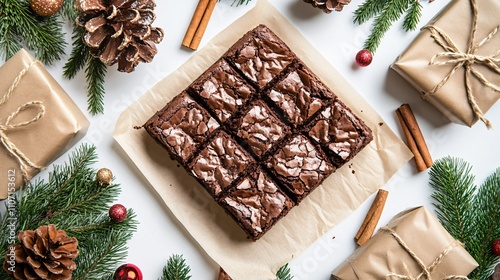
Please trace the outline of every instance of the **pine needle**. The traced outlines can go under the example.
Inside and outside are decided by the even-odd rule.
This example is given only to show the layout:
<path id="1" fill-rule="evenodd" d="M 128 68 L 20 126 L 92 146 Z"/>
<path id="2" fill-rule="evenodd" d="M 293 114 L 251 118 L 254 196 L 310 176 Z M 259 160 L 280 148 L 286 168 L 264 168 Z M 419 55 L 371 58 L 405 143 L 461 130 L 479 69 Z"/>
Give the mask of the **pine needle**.
<path id="1" fill-rule="evenodd" d="M 379 14 L 382 10 L 383 9 L 385 0 L 366 0 L 364 3 L 359 6 L 358 7 L 354 12 L 354 23 L 361 24 L 365 23 L 365 22 Z"/>
<path id="2" fill-rule="evenodd" d="M 185 260 L 182 255 L 173 255 L 167 260 L 167 264 L 163 267 L 163 276 L 159 279 L 164 280 L 188 280 L 192 277 L 189 274 L 191 270 L 189 266 L 186 264 Z"/>
<path id="3" fill-rule="evenodd" d="M 278 270 L 276 274 L 277 280 L 292 280 L 293 278 L 292 274 L 291 276 L 291 271 L 289 267 L 288 268 L 288 263 L 287 263 Z"/>
<path id="4" fill-rule="evenodd" d="M 88 111 L 93 115 L 99 114 L 104 112 L 104 99 L 105 91 L 104 87 L 105 77 L 107 69 L 106 65 L 101 62 L 98 58 L 95 58 L 88 54 L 88 59 L 87 66 L 85 70 L 87 82 L 88 107 Z"/>
<path id="5" fill-rule="evenodd" d="M 414 30 L 416 29 L 422 14 L 422 6 L 419 1 L 410 1 L 410 6 L 406 15 L 403 22 L 403 27 L 405 31 L 409 31 Z"/>
<path id="6" fill-rule="evenodd" d="M 481 280 L 486 279 L 491 275 L 495 265 L 500 262 L 500 258 L 491 254 L 491 242 L 500 235 L 500 169 L 488 177 L 479 189 L 474 183 L 474 177 L 471 173 L 471 165 L 461 159 L 446 157 L 435 162 L 430 171 L 430 184 L 434 189 L 432 196 L 435 202 L 438 218 L 446 230 L 455 238 L 465 244 L 465 248 L 480 265 L 467 277 L 474 280 Z"/>

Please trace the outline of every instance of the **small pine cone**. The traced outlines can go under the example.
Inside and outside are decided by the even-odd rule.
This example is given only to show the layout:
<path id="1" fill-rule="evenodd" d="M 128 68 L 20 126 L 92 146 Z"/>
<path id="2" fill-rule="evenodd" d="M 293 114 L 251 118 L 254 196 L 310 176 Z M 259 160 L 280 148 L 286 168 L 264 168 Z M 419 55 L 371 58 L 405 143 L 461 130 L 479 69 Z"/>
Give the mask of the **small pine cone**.
<path id="1" fill-rule="evenodd" d="M 69 238 L 63 230 L 57 230 L 55 225 L 51 224 L 49 225 L 41 226 L 34 231 L 28 230 L 19 232 L 18 238 L 21 243 L 12 245 L 13 249 L 12 251 L 8 248 L 3 267 L 8 274 L 14 279 L 27 279 L 29 280 L 42 279 L 67 280 L 72 278 L 72 273 L 76 268 L 76 263 L 72 260 L 77 257 L 79 253 L 78 247 L 78 240 L 73 237 Z"/>
<path id="2" fill-rule="evenodd" d="M 156 17 L 154 10 L 155 4 L 154 0 L 76 0 L 76 7 L 80 14 L 77 19 L 77 24 L 85 29 L 85 33 L 83 37 L 84 42 L 89 48 L 91 53 L 94 57 L 98 58 L 105 64 L 109 66 L 118 63 L 118 71 L 125 72 L 130 72 L 134 71 L 139 62 L 151 62 L 157 53 L 156 45 L 162 41 L 165 32 L 160 28 L 151 26 Z"/>
<path id="3" fill-rule="evenodd" d="M 313 6 L 321 9 L 326 13 L 330 13 L 335 10 L 336 11 L 342 11 L 343 7 L 348 4 L 349 4 L 351 0 L 304 0 L 304 2 L 312 4 Z"/>

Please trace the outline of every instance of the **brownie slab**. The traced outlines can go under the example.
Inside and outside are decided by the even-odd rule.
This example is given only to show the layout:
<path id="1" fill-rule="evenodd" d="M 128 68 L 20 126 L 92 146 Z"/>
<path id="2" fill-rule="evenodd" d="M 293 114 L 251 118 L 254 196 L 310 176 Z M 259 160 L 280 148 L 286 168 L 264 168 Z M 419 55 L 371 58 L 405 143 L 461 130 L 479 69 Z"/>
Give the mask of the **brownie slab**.
<path id="1" fill-rule="evenodd" d="M 227 188 L 254 163 L 253 158 L 233 139 L 225 131 L 218 131 L 214 138 L 210 140 L 208 144 L 193 160 L 189 165 L 192 175 L 196 178 L 214 198 L 216 197 Z"/>
<path id="2" fill-rule="evenodd" d="M 203 108 L 184 92 L 177 96 L 161 110 L 148 120 L 144 127 L 151 137 L 167 149 L 172 157 L 184 165 L 197 149 L 200 144 L 206 141 L 214 130 L 219 127 L 219 123 Z"/>
<path id="3" fill-rule="evenodd" d="M 293 137 L 270 158 L 266 164 L 271 172 L 294 197 L 297 203 L 298 203 L 319 185 L 328 176 L 336 170 L 328 161 L 325 154 L 308 140 L 305 136 L 300 134 Z"/>
<path id="4" fill-rule="evenodd" d="M 284 138 L 288 134 L 290 133 L 290 128 L 283 124 L 268 106 L 262 100 L 256 100 L 244 114 L 240 119 L 236 120 L 232 127 L 237 131 L 237 136 L 241 138 L 250 148 L 259 159 L 270 150 L 274 144 Z"/>
<path id="5" fill-rule="evenodd" d="M 339 168 L 343 164 L 351 159 L 373 139 L 371 130 L 363 121 L 358 118 L 340 101 L 336 101 L 319 114 L 310 127 L 308 134 L 313 140 L 321 145 L 331 157 L 330 158 L 335 167 Z"/>
<path id="6" fill-rule="evenodd" d="M 287 46 L 281 39 L 264 25 L 259 25 L 241 38 L 220 58 L 167 105 L 148 120 L 144 126 L 148 133 L 176 159 L 180 162 L 187 172 L 195 178 L 212 197 L 238 224 L 251 240 L 257 240 L 322 183 L 329 175 L 356 155 L 373 139 L 371 130 L 364 122 L 353 114 L 337 97 Z"/>
<path id="7" fill-rule="evenodd" d="M 254 92 L 253 88 L 233 69 L 229 66 L 225 60 L 221 59 L 212 66 L 192 84 L 193 94 L 200 97 L 217 118 L 222 123 L 229 119 L 240 107 L 244 105 Z"/>
<path id="8" fill-rule="evenodd" d="M 262 89 L 272 80 L 280 75 L 283 70 L 294 61 L 295 55 L 281 39 L 268 28 L 264 25 L 260 25 L 246 34 L 231 47 L 225 55 L 226 59 L 244 74 L 248 79 L 252 81 L 257 88 Z"/>
<path id="9" fill-rule="evenodd" d="M 301 125 L 307 121 L 326 104 L 331 99 L 336 96 L 314 75 L 307 69 L 299 66 L 300 67 L 290 72 L 271 89 L 267 93 L 268 96 L 281 110 L 286 119 L 295 126 Z"/>
<path id="10" fill-rule="evenodd" d="M 294 204 L 290 198 L 288 198 L 284 192 L 280 190 L 273 180 L 265 173 L 260 168 L 247 176 L 225 195 L 221 199 L 219 203 L 230 215 L 246 232 L 248 236 L 254 240 L 258 239 L 266 232 L 282 217 L 287 214 Z"/>

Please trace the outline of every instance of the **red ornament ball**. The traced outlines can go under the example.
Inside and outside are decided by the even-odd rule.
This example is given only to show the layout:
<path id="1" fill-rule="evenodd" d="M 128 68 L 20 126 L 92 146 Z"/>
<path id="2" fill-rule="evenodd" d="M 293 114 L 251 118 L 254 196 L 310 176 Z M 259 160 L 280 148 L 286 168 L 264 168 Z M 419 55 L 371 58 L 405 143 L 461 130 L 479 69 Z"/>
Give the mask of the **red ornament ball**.
<path id="1" fill-rule="evenodd" d="M 30 6 L 35 13 L 41 16 L 47 17 L 55 14 L 61 10 L 63 4 L 63 0 L 30 0 Z"/>
<path id="2" fill-rule="evenodd" d="M 132 264 L 124 264 L 117 268 L 117 269 L 114 274 L 113 279 L 116 280 L 142 280 L 143 276 L 141 271 L 136 265 Z"/>
<path id="3" fill-rule="evenodd" d="M 114 204 L 109 210 L 109 217 L 115 222 L 120 222 L 124 220 L 126 218 L 127 214 L 127 210 L 123 205 L 119 204 Z"/>
<path id="4" fill-rule="evenodd" d="M 492 253 L 497 256 L 500 256 L 500 238 L 495 239 L 492 243 Z"/>
<path id="5" fill-rule="evenodd" d="M 365 67 L 371 64 L 372 60 L 373 60 L 373 56 L 372 54 L 369 50 L 363 49 L 357 53 L 355 58 L 356 62 L 357 65 L 361 67 Z"/>

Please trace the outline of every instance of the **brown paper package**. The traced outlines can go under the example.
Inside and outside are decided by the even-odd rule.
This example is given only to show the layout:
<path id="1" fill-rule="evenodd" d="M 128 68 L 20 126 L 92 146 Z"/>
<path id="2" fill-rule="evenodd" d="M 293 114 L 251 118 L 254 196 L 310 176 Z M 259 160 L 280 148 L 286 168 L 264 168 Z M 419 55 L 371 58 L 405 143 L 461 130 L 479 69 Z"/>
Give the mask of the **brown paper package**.
<path id="1" fill-rule="evenodd" d="M 429 65 L 431 59 L 437 54 L 445 52 L 443 48 L 436 43 L 428 29 L 423 29 L 406 50 L 402 53 L 391 67 L 405 79 L 420 93 L 429 92 L 443 80 L 456 64 L 436 65 Z M 465 83 L 465 68 L 461 66 L 435 94 L 429 95 L 425 98 L 447 117 L 450 121 L 464 125 L 471 126 L 478 120 L 474 115 L 467 98 Z M 471 5 L 469 0 L 452 1 L 427 24 L 438 27 L 445 32 L 462 52 L 467 52 L 472 28 L 473 19 Z M 500 23 L 500 0 L 476 0 L 478 9 L 478 21 L 474 43 L 476 45 L 488 36 Z M 484 115 L 500 97 L 499 93 L 487 87 L 471 74 L 470 82 L 473 94 Z M 498 33 L 485 44 L 474 53 L 481 56 L 490 56 L 500 50 L 500 34 Z M 475 62 L 472 67 L 484 76 L 487 80 L 498 88 L 500 84 L 500 75 L 488 68 Z M 439 63 L 450 59 L 448 58 L 439 58 Z"/>
<path id="2" fill-rule="evenodd" d="M 433 214 L 424 207 L 417 207 L 398 213 L 385 227 L 393 230 L 416 256 L 420 259 L 427 268 L 448 248 L 453 248 L 450 252 L 444 256 L 431 272 L 432 279 L 443 279 L 447 276 L 453 275 L 460 276 L 466 276 L 479 265 L 461 245 L 451 246 L 458 243 L 443 227 Z M 360 247 L 342 264 L 332 272 L 332 279 L 339 280 L 372 279 L 402 279 L 397 277 L 391 278 L 386 277 L 391 273 L 412 277 L 416 277 L 423 271 L 416 262 L 391 233 L 385 230 L 379 230 L 366 244 Z"/>
<path id="3" fill-rule="evenodd" d="M 46 167 L 61 154 L 75 144 L 85 133 L 89 125 L 88 121 L 81 111 L 53 77 L 48 73 L 40 62 L 35 62 L 34 58 L 25 50 L 21 50 L 4 64 L 0 69 L 0 100 L 5 96 L 11 86 L 22 71 L 32 65 L 16 86 L 7 100 L 0 108 L 0 125 L 5 125 L 8 117 L 27 102 L 36 101 L 42 102 L 46 113 L 38 120 L 23 127 L 8 130 L 4 132 L 8 139 L 12 143 L 33 163 L 42 167 Z M 0 143 L 0 199 L 5 199 L 13 189 L 10 179 L 15 177 L 15 189 L 17 190 L 23 183 L 19 162 L 7 150 L 4 145 Z M 39 112 L 37 108 L 29 107 L 11 121 L 11 125 L 32 120 Z M 40 171 L 29 167 L 28 172 L 29 176 L 33 176 Z"/>

